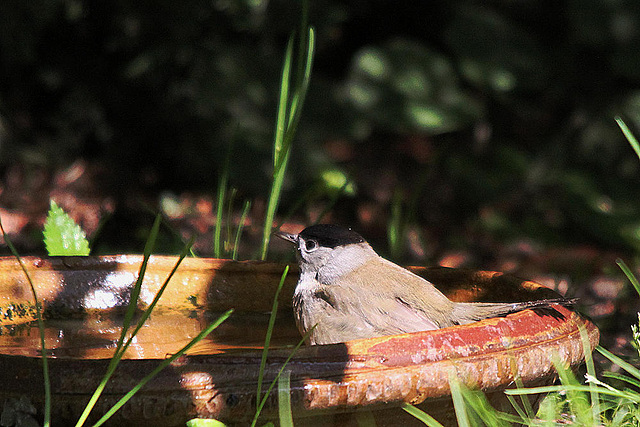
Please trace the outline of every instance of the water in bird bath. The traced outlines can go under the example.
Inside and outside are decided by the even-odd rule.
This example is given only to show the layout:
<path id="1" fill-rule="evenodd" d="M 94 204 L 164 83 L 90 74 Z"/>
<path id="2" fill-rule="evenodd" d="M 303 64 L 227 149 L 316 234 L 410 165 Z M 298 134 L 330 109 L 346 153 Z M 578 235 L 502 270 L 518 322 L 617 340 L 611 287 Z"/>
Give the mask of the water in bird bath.
<path id="1" fill-rule="evenodd" d="M 62 358 L 85 358 L 96 359 L 112 357 L 122 330 L 123 315 L 111 312 L 89 314 L 81 318 L 66 318 L 46 319 L 45 324 L 45 343 L 49 357 Z M 205 328 L 217 319 L 220 313 L 206 311 L 202 309 L 183 310 L 165 309 L 156 309 L 137 334 L 124 357 L 131 359 L 161 359 L 175 353 L 185 346 Z M 270 313 L 234 313 L 206 338 L 201 341 L 189 350 L 187 354 L 215 354 L 224 350 L 241 348 L 250 349 L 261 348 L 264 342 Z M 40 339 L 37 322 L 18 325 L 4 326 L 0 328 L 0 354 L 40 357 Z M 301 338 L 289 313 L 281 312 L 277 318 L 271 344 L 279 347 L 296 344 Z"/>

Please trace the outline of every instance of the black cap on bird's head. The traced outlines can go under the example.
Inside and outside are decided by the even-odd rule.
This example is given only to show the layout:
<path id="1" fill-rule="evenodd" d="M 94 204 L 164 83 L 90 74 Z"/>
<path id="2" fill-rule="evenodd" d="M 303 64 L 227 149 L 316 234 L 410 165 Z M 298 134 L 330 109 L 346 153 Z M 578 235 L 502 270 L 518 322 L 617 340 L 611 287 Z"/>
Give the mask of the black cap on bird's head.
<path id="1" fill-rule="evenodd" d="M 359 234 L 347 228 L 331 224 L 318 224 L 306 228 L 297 235 L 279 232 L 277 235 L 284 239 L 296 243 L 299 237 L 306 241 L 315 240 L 320 246 L 330 248 L 352 244 L 365 243 L 365 239 Z"/>
<path id="2" fill-rule="evenodd" d="M 350 244 L 355 244 L 365 242 L 363 237 L 349 228 L 345 228 L 337 225 L 329 224 L 319 224 L 308 227 L 301 232 L 299 236 L 306 240 L 312 239 L 317 241 L 321 246 L 326 247 L 333 248 Z"/>
<path id="3" fill-rule="evenodd" d="M 296 255 L 301 271 L 301 278 L 306 277 L 306 281 L 310 280 L 314 283 L 318 281 L 325 284 L 332 284 L 342 275 L 351 271 L 377 255 L 361 235 L 347 228 L 335 225 L 325 224 L 311 226 L 303 230 L 299 234 L 277 233 L 278 237 L 293 243 L 296 247 Z"/>

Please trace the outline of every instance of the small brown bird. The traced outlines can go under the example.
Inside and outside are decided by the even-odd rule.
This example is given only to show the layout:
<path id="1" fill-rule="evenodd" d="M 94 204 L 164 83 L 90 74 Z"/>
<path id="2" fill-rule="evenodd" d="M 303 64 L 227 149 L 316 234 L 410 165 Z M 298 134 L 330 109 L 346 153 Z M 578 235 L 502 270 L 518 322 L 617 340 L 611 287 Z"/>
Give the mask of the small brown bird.
<path id="1" fill-rule="evenodd" d="M 451 301 L 428 281 L 401 267 L 379 256 L 358 232 L 335 225 L 321 224 L 308 227 L 298 234 L 277 233 L 278 237 L 293 243 L 297 246 L 297 256 L 300 267 L 300 277 L 294 292 L 293 305 L 297 326 L 303 336 L 311 327 L 316 326 L 309 336 L 309 344 L 328 344 L 363 338 L 430 330 L 465 324 L 530 308 L 547 307 L 555 304 L 572 305 L 576 301 L 562 298 L 513 303 L 468 303 Z"/>

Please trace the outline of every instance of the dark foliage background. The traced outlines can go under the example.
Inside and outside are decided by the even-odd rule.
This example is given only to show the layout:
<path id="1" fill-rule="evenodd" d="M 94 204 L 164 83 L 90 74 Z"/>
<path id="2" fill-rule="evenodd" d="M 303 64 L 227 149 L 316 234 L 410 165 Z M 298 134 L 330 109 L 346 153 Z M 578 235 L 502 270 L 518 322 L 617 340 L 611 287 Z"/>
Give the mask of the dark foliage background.
<path id="1" fill-rule="evenodd" d="M 534 1 L 525 0 L 397 2 L 320 0 L 311 3 L 310 22 L 316 27 L 318 43 L 310 91 L 293 151 L 279 216 L 297 207 L 287 219 L 297 229 L 318 219 L 321 212 L 331 206 L 323 220 L 354 226 L 382 253 L 402 262 L 441 263 L 510 270 L 513 259 L 519 260 L 515 270 L 527 272 L 521 257 L 544 259 L 544 271 L 580 270 L 581 278 L 615 268 L 612 259 L 619 254 L 632 258 L 640 248 L 640 163 L 613 120 L 619 114 L 637 131 L 640 119 L 640 2 L 629 0 Z M 270 182 L 272 141 L 281 64 L 288 34 L 299 25 L 299 3 L 280 0 L 147 1 L 7 0 L 0 3 L 0 138 L 1 214 L 26 252 L 41 253 L 40 232 L 49 197 L 55 197 L 92 235 L 106 217 L 95 246 L 97 253 L 140 251 L 153 212 L 161 211 L 174 220 L 177 234 L 197 233 L 206 237 L 197 247 L 202 255 L 211 255 L 210 231 L 215 221 L 215 191 L 229 146 L 233 143 L 229 183 L 235 190 L 235 221 L 242 199 L 253 201 L 242 257 L 253 256 Z M 169 232 L 162 250 L 169 252 L 179 246 Z"/>

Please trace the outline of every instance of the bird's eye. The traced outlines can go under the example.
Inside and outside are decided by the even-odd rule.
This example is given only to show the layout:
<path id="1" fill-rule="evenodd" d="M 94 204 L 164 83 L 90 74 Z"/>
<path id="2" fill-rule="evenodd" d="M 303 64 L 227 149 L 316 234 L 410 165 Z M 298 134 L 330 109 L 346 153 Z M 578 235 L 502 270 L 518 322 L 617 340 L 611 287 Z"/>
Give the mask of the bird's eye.
<path id="1" fill-rule="evenodd" d="M 306 241 L 305 242 L 305 247 L 306 251 L 310 252 L 315 250 L 316 248 L 317 250 L 318 245 L 317 241 L 313 240 L 308 240 Z"/>

